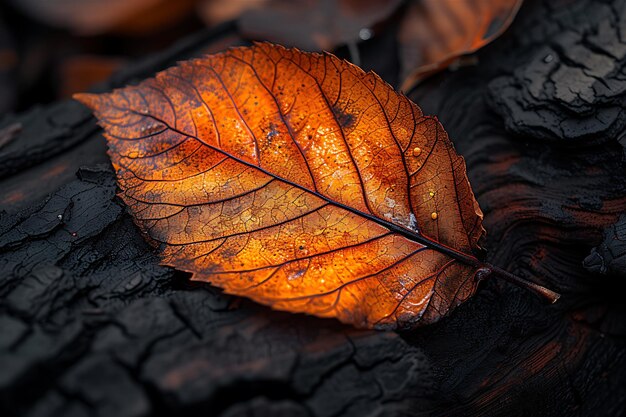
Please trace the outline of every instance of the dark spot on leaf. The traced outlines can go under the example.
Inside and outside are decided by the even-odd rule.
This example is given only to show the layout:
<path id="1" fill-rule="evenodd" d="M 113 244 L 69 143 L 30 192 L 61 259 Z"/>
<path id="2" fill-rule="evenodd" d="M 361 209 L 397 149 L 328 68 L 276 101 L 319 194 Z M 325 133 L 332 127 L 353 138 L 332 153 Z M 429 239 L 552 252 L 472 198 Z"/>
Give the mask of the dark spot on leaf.
<path id="1" fill-rule="evenodd" d="M 272 141 L 273 138 L 279 134 L 279 132 L 274 124 L 275 123 L 270 123 L 269 126 L 269 128 L 266 134 L 267 142 L 268 140 L 268 145 L 271 145 Z"/>
<path id="2" fill-rule="evenodd" d="M 347 129 L 353 127 L 355 121 L 355 117 L 351 114 L 346 112 L 342 109 L 338 108 L 337 106 L 333 106 L 332 109 L 334 115 L 339 124 L 343 129 Z"/>

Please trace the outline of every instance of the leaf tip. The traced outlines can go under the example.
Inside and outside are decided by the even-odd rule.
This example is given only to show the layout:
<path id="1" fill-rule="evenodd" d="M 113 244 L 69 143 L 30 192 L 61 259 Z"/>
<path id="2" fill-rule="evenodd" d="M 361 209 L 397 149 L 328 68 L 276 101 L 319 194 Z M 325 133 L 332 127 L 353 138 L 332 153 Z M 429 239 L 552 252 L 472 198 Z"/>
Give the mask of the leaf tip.
<path id="1" fill-rule="evenodd" d="M 77 101 L 93 110 L 95 110 L 97 106 L 98 99 L 98 95 L 96 94 L 84 93 L 77 93 L 72 95 L 72 98 Z"/>

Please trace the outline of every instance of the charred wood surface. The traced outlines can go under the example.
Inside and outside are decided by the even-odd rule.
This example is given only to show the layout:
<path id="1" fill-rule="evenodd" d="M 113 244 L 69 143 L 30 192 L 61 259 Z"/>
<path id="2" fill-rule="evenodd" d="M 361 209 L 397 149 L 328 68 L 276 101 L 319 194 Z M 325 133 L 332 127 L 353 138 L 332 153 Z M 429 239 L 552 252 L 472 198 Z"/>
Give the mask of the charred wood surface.
<path id="1" fill-rule="evenodd" d="M 550 306 L 525 291 L 502 282 L 488 281 L 475 297 L 438 324 L 402 334 L 358 331 L 333 321 L 277 312 L 221 293 L 210 286 L 189 283 L 185 275 L 160 265 L 119 201 L 102 134 L 87 110 L 69 100 L 0 119 L 0 382 L 0 414 L 4 416 L 115 416 L 120 417 L 185 415 L 238 416 L 622 416 L 626 411 L 626 313 L 619 289 L 625 276 L 626 157 L 624 153 L 626 117 L 626 1 L 527 1 L 512 27 L 504 36 L 478 53 L 476 64 L 444 72 L 419 85 L 410 95 L 428 114 L 437 114 L 467 163 L 470 179 L 486 218 L 488 261 L 563 293 L 561 301 Z M 158 56 L 149 57 L 113 77 L 99 92 L 134 82 L 187 58 L 243 42 L 232 24 L 181 42 Z M 384 79 L 397 83 L 398 59 L 391 33 L 360 44 L 362 67 L 376 69 Z"/>

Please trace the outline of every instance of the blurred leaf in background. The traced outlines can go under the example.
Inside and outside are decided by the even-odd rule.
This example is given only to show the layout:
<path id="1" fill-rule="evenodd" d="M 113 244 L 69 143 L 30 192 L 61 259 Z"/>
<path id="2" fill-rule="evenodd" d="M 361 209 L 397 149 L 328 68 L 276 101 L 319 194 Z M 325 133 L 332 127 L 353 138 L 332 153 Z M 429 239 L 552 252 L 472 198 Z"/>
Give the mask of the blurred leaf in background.
<path id="1" fill-rule="evenodd" d="M 509 26 L 523 0 L 7 0 L 0 5 L 0 112 L 22 111 L 38 103 L 44 103 L 71 96 L 109 78 L 111 74 L 134 60 L 160 50 L 193 33 L 231 21 L 236 22 L 237 43 L 256 40 L 269 41 L 310 51 L 328 50 L 348 59 L 367 70 L 373 69 L 389 82 L 406 91 L 427 76 L 449 67 L 472 62 L 462 57 L 485 45 L 498 36 Z M 394 48 L 394 62 L 382 62 L 372 50 L 382 48 Z M 379 42 L 372 48 L 372 42 Z"/>

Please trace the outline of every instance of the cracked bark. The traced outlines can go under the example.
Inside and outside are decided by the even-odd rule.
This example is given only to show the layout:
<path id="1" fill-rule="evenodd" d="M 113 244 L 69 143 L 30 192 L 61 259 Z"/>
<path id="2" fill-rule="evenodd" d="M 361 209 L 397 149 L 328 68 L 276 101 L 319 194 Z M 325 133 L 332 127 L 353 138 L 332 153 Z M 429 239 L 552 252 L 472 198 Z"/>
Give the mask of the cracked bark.
<path id="1" fill-rule="evenodd" d="M 160 266 L 115 195 L 114 177 L 105 154 L 104 139 L 86 110 L 68 100 L 0 120 L 0 180 L 2 188 L 0 226 L 0 414 L 11 416 L 127 416 L 164 415 L 265 416 L 520 415 L 623 415 L 626 410 L 625 308 L 618 298 L 619 279 L 624 276 L 623 213 L 626 209 L 626 161 L 624 157 L 626 22 L 625 1 L 527 1 L 509 33 L 478 53 L 478 65 L 441 74 L 418 87 L 410 96 L 429 114 L 437 114 L 467 162 L 470 179 L 486 217 L 488 261 L 562 292 L 562 300 L 551 307 L 507 283 L 488 282 L 475 298 L 438 324 L 406 334 L 360 332 L 332 321 L 281 313 L 225 295 L 211 287 L 188 282 L 185 275 Z M 232 24 L 195 36 L 114 76 L 100 91 L 137 81 L 179 60 L 241 42 Z M 361 44 L 364 68 L 378 68 L 386 80 L 397 81 L 396 53 L 388 36 Z M 595 256 L 582 263 L 595 245 Z"/>

